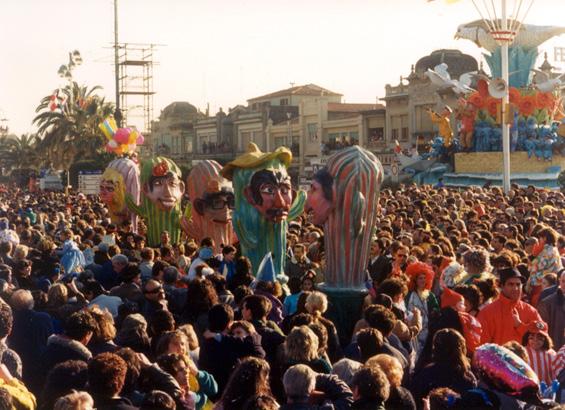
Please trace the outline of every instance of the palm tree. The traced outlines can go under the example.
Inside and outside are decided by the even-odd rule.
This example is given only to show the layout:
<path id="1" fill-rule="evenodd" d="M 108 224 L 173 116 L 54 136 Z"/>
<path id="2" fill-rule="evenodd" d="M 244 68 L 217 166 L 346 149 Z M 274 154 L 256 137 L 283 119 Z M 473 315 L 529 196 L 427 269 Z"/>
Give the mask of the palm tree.
<path id="1" fill-rule="evenodd" d="M 43 163 L 59 169 L 69 169 L 73 162 L 80 159 L 87 158 L 103 150 L 105 139 L 98 126 L 106 117 L 113 113 L 114 107 L 112 103 L 107 103 L 104 98 L 95 93 L 102 88 L 98 85 L 90 89 L 86 86 L 79 86 L 77 82 L 72 82 L 60 91 L 65 101 L 55 109 L 51 110 L 52 96 L 47 96 L 42 99 L 36 110 L 38 114 L 33 121 L 38 127 L 38 133 L 42 138 L 37 147 L 44 157 Z"/>
<path id="2" fill-rule="evenodd" d="M 36 169 L 39 164 L 39 160 L 37 148 L 39 140 L 36 134 L 25 134 L 19 137 L 7 137 L 5 136 L 0 138 L 0 160 L 6 170 L 23 169 Z"/>

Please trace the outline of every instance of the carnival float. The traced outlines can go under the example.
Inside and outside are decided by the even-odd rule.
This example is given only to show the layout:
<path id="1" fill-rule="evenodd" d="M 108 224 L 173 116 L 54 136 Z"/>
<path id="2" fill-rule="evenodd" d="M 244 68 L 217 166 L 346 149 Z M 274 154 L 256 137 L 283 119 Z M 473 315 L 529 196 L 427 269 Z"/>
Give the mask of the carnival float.
<path id="1" fill-rule="evenodd" d="M 513 30 L 514 37 L 508 48 L 508 82 L 501 78 L 501 44 L 493 36 L 493 23 L 482 19 L 458 26 L 456 38 L 472 41 L 484 51 L 483 56 L 490 70 L 490 76 L 478 71 L 466 73 L 457 79 L 451 78 L 447 64 L 443 63 L 427 70 L 426 75 L 438 90 L 450 88 L 458 96 L 457 105 L 450 107 L 444 107 L 440 113 L 429 112 L 431 120 L 438 124 L 439 134 L 432 140 L 430 152 L 423 155 L 404 155 L 399 148 L 395 149 L 401 166 L 412 173 L 416 181 L 427 182 L 432 169 L 442 169 L 445 173 L 435 173 L 434 177 L 443 176 L 445 184 L 462 186 L 501 182 L 503 169 L 503 145 L 502 124 L 510 124 L 510 159 L 512 182 L 524 185 L 557 188 L 557 176 L 565 167 L 565 116 L 563 109 L 562 89 L 565 85 L 565 75 L 551 72 L 551 67 L 547 62 L 539 69 L 533 68 L 539 56 L 539 46 L 548 40 L 565 32 L 564 27 L 531 25 L 509 20 L 508 24 Z M 508 93 L 510 103 L 503 107 L 503 98 Z M 458 132 L 452 141 L 449 131 L 457 128 Z"/>

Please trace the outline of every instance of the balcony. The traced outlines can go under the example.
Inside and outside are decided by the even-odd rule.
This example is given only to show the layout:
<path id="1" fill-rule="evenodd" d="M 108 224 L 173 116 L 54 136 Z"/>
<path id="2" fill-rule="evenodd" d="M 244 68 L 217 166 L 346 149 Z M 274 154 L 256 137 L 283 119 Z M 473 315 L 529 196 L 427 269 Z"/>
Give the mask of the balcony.
<path id="1" fill-rule="evenodd" d="M 230 159 L 235 157 L 235 152 L 234 147 L 230 144 L 224 142 L 217 144 L 213 142 L 209 143 L 204 143 L 193 152 L 193 158 L 198 159 Z"/>
<path id="2" fill-rule="evenodd" d="M 350 146 L 358 145 L 358 140 L 352 140 L 350 141 L 327 141 L 322 143 L 321 151 L 324 156 L 330 155 L 345 148 L 352 147 Z"/>

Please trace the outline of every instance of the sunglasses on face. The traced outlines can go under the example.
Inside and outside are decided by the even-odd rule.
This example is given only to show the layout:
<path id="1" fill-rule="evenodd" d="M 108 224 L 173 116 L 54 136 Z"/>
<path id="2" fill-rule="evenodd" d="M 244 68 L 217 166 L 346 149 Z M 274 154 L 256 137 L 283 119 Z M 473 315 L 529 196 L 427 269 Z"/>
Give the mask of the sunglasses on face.
<path id="1" fill-rule="evenodd" d="M 224 209 L 225 205 L 226 206 L 230 209 L 234 209 L 235 207 L 235 202 L 233 197 L 230 197 L 225 200 L 220 198 L 214 199 L 211 204 L 211 208 L 215 210 L 219 210 Z"/>
<path id="2" fill-rule="evenodd" d="M 148 294 L 156 294 L 163 290 L 162 286 L 159 286 L 151 290 L 145 290 L 145 293 Z"/>

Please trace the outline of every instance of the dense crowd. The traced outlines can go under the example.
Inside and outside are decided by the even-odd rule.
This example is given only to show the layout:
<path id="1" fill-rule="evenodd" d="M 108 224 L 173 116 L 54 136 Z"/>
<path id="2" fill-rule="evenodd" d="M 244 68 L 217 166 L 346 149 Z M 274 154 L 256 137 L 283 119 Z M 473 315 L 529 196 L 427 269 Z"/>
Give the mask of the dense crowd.
<path id="1" fill-rule="evenodd" d="M 289 223 L 285 284 L 255 279 L 249 259 L 240 255 L 237 244 L 222 246 L 221 254 L 214 254 L 215 245 L 209 237 L 196 244 L 190 237 L 174 244 L 164 230 L 159 248 L 146 247 L 144 222 L 135 229 L 129 223 L 116 227 L 98 197 L 50 192 L 28 193 L 12 186 L 0 191 L 0 409 L 287 409 L 519 409 L 535 407 L 522 397 L 508 394 L 481 376 L 471 364 L 474 351 L 485 342 L 504 346 L 526 361 L 549 390 L 554 380 L 565 380 L 565 276 L 563 267 L 565 252 L 565 197 L 559 192 L 514 187 L 507 196 L 497 187 L 460 190 L 426 186 L 403 186 L 395 191 L 383 190 L 367 273 L 367 293 L 360 316 L 352 319 L 350 329 L 332 321 L 327 312 L 331 301 L 324 292 L 324 230 L 310 223 L 308 214 Z M 548 408 L 563 402 L 562 391 L 552 392 Z"/>

